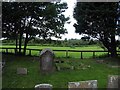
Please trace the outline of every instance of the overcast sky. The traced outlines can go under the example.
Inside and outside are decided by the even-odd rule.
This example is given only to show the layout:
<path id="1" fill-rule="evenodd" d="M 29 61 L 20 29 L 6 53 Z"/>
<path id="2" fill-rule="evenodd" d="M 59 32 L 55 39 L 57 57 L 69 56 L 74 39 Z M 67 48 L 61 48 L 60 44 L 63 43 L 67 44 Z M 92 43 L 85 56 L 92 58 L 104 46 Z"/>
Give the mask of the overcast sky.
<path id="1" fill-rule="evenodd" d="M 73 38 L 74 39 L 81 39 L 82 35 L 80 35 L 77 33 L 75 33 L 75 29 L 73 25 L 76 21 L 73 17 L 73 14 L 74 8 L 76 4 L 77 0 L 61 0 L 62 2 L 66 2 L 68 4 L 68 8 L 64 13 L 67 18 L 67 16 L 71 18 L 70 19 L 71 23 L 69 24 L 65 24 L 65 28 L 66 28 L 68 32 L 69 33 L 62 36 L 62 40 L 66 39 L 65 38 L 69 39 Z M 120 37 L 117 36 L 114 38 L 118 39 L 118 37 L 120 41 Z M 86 1 L 87 1 L 88 0 L 86 0 Z"/>
<path id="2" fill-rule="evenodd" d="M 72 23 L 68 24 L 65 24 L 65 28 L 67 29 L 68 33 L 68 34 L 63 35 L 62 37 L 63 41 L 65 38 L 69 39 L 73 38 L 74 40 L 75 38 L 79 39 L 82 37 L 80 35 L 75 33 L 75 27 L 74 29 L 73 25 L 76 21 L 73 17 L 73 11 L 76 4 L 76 0 L 61 0 L 62 2 L 66 2 L 68 4 L 68 8 L 64 13 L 66 17 L 69 16 L 70 18 L 70 22 Z"/>

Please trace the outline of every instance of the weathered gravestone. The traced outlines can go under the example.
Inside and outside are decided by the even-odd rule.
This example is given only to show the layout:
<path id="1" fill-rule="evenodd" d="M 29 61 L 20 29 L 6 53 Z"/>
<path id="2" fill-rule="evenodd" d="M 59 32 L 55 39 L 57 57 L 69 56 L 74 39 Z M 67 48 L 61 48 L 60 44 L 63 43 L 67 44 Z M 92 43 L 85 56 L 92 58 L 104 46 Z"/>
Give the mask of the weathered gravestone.
<path id="1" fill-rule="evenodd" d="M 119 88 L 120 90 L 120 76 L 116 75 L 109 75 L 108 77 L 108 90 L 109 90 L 109 88 Z"/>
<path id="2" fill-rule="evenodd" d="M 73 82 L 69 82 L 68 85 L 69 90 L 83 90 L 88 89 L 93 90 L 97 90 L 97 80 L 88 80 L 90 81 L 85 81 Z"/>
<path id="3" fill-rule="evenodd" d="M 2 62 L 0 60 L 0 76 L 2 76 Z"/>
<path id="4" fill-rule="evenodd" d="M 39 85 L 35 85 L 35 90 L 52 90 L 52 86 L 53 87 L 51 84 L 37 84 Z"/>
<path id="5" fill-rule="evenodd" d="M 0 60 L 0 72 L 2 72 L 4 67 L 5 67 L 5 61 L 3 59 L 2 62 Z"/>
<path id="6" fill-rule="evenodd" d="M 27 68 L 17 68 L 17 74 L 22 75 L 26 75 L 27 73 Z"/>
<path id="7" fill-rule="evenodd" d="M 55 68 L 54 61 L 54 56 L 55 56 L 53 51 L 50 49 L 43 49 L 40 54 L 40 67 L 41 73 L 49 73 L 53 72 Z"/>

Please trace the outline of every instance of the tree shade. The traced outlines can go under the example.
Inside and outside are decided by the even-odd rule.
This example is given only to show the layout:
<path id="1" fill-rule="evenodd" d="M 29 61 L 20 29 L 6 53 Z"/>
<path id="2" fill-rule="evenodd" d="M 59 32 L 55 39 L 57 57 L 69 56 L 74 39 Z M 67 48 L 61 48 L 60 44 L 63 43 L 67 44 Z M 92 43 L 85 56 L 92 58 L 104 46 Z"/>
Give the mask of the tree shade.
<path id="1" fill-rule="evenodd" d="M 74 14 L 73 14 L 75 19 L 77 20 L 77 23 L 74 24 L 74 26 L 76 30 L 75 32 L 81 34 L 89 34 L 87 35 L 94 37 L 92 38 L 96 38 L 100 40 L 107 49 L 110 53 L 111 51 L 111 56 L 116 56 L 116 43 L 117 45 L 115 38 L 116 33 L 117 35 L 117 22 L 119 17 L 120 17 L 118 13 L 118 3 L 114 2 L 87 2 L 85 3 L 81 2 L 77 2 L 77 4 L 75 8 L 74 9 Z"/>

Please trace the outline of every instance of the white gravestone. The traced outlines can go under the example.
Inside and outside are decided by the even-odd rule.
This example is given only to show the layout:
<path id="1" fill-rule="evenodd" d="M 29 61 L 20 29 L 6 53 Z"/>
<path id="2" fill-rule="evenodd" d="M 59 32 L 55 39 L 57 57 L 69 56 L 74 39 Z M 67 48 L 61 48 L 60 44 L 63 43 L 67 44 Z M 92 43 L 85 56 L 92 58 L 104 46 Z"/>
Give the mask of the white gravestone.
<path id="1" fill-rule="evenodd" d="M 91 90 L 96 90 L 97 88 L 97 80 L 87 80 L 89 81 L 84 81 L 74 82 L 70 82 L 68 83 L 68 87 L 69 89 L 67 90 L 76 90 L 87 89 L 87 88 Z"/>

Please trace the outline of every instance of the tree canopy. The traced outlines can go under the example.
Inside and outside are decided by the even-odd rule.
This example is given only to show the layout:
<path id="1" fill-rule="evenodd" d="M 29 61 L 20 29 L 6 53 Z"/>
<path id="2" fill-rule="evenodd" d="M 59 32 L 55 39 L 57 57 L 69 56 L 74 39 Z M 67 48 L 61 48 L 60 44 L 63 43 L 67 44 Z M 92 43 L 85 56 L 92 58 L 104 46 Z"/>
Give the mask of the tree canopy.
<path id="1" fill-rule="evenodd" d="M 118 13 L 118 3 L 114 2 L 109 3 L 107 2 L 95 2 L 85 3 L 81 2 L 83 3 L 78 2 L 74 10 L 74 17 L 77 21 L 78 22 L 74 24 L 74 26 L 76 30 L 75 32 L 81 34 L 86 34 L 93 37 L 94 38 L 96 38 L 100 40 L 107 49 L 107 50 L 111 52 L 111 56 L 116 56 L 116 45 L 115 36 L 117 32 L 116 33 L 117 29 L 117 25 L 118 17 L 120 17 Z"/>
<path id="2" fill-rule="evenodd" d="M 37 36 L 41 37 L 44 39 L 50 38 L 52 37 L 61 38 L 61 34 L 63 34 L 67 33 L 67 31 L 64 27 L 65 22 L 69 20 L 68 16 L 67 19 L 62 13 L 67 9 L 67 5 L 66 3 L 62 3 L 56 2 L 57 3 L 45 2 L 12 2 L 6 3 L 8 2 L 3 2 L 2 7 L 3 14 L 2 23 L 2 37 L 5 37 L 9 39 L 16 39 L 16 47 L 17 49 L 18 41 L 19 39 L 19 52 L 21 52 L 21 46 L 22 38 L 24 38 L 24 52 L 25 54 L 27 44 L 28 42 L 29 41 Z"/>

